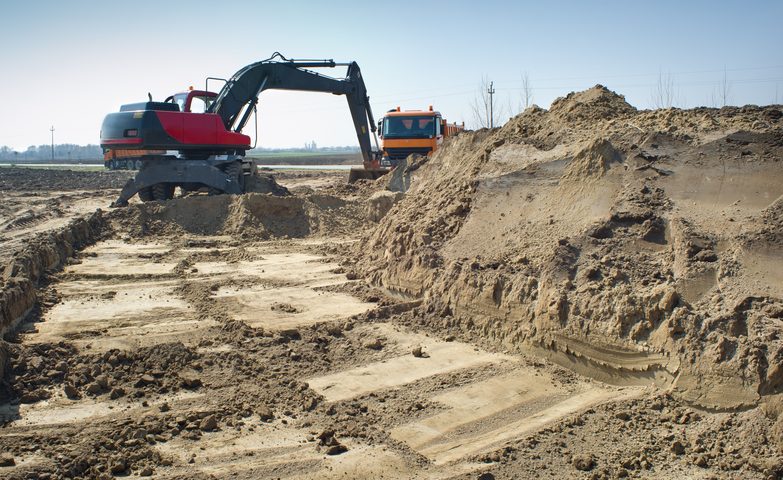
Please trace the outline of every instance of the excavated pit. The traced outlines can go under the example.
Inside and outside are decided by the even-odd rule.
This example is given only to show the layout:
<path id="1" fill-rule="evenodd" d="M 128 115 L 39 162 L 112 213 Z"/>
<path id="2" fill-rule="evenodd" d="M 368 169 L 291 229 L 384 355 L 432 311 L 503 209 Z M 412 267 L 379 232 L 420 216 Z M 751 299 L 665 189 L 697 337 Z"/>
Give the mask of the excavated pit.
<path id="1" fill-rule="evenodd" d="M 1 304 L 7 342 L 0 343 L 1 407 L 0 450 L 9 454 L 0 470 L 2 477 L 96 478 L 135 475 L 163 478 L 500 478 L 698 478 L 706 475 L 768 479 L 783 474 L 781 344 L 781 141 L 779 108 L 638 112 L 612 91 L 598 87 L 557 100 L 548 111 L 533 107 L 498 130 L 461 134 L 431 159 L 413 160 L 400 175 L 407 193 L 383 192 L 384 181 L 345 186 L 340 177 L 292 177 L 289 195 L 197 196 L 84 215 L 27 243 L 6 263 Z"/>
<path id="2" fill-rule="evenodd" d="M 637 395 L 642 391 L 601 385 L 513 356 L 481 350 L 468 343 L 439 340 L 390 323 L 356 323 L 377 307 L 380 296 L 347 275 L 335 255 L 355 242 L 339 233 L 360 229 L 368 210 L 355 200 L 320 194 L 281 198 L 264 195 L 185 198 L 160 204 L 141 204 L 99 215 L 92 236 L 76 243 L 54 242 L 66 256 L 36 268 L 48 305 L 19 326 L 23 349 L 13 344 L 18 400 L 0 410 L 11 428 L 46 440 L 53 430 L 81 429 L 88 423 L 111 438 L 142 422 L 156 422 L 144 444 L 145 458 L 126 463 L 126 471 L 141 472 L 149 466 L 161 476 L 204 475 L 256 478 L 258 474 L 326 477 L 387 475 L 391 478 L 410 478 L 425 458 L 433 476 L 449 476 L 482 468 L 473 458 L 597 403 Z M 10 442 L 17 464 L 12 474 L 48 469 L 69 472 L 75 460 L 63 465 L 44 452 L 24 453 L 24 446 Z M 169 420 L 180 415 L 189 423 L 167 433 Z M 38 353 L 59 348 L 63 352 L 50 361 Z M 335 410 L 350 410 L 363 403 L 358 412 L 333 418 Z M 220 427 L 201 429 L 204 418 L 212 417 Z M 317 439 L 337 427 L 340 438 Z M 137 355 L 145 355 L 144 368 L 135 368 Z M 114 455 L 108 455 L 105 468 L 110 471 Z M 58 374 L 45 371 L 52 361 Z M 280 392 L 290 386 L 296 394 Z M 288 397 L 275 408 L 281 394 Z M 280 384 L 268 392 L 269 382 Z"/>
<path id="3" fill-rule="evenodd" d="M 420 471 L 422 459 L 433 476 L 450 477 L 483 468 L 474 458 L 598 403 L 639 395 L 641 390 L 602 385 L 520 357 L 482 350 L 469 343 L 438 339 L 392 323 L 362 323 L 372 312 L 395 311 L 393 304 L 374 293 L 339 266 L 339 255 L 355 242 L 340 233 L 360 228 L 369 210 L 355 200 L 322 194 L 282 198 L 263 195 L 188 198 L 101 213 L 91 220 L 92 229 L 69 227 L 39 248 L 63 253 L 29 269 L 36 272 L 35 295 L 47 301 L 18 325 L 11 346 L 12 386 L 4 395 L 18 397 L 0 409 L 8 428 L 43 445 L 33 452 L 7 435 L 0 437 L 16 461 L 9 478 L 37 471 L 73 472 L 79 469 L 79 447 L 63 462 L 50 440 L 77 429 L 88 443 L 119 437 L 119 454 L 100 455 L 96 466 L 85 466 L 88 472 L 119 470 L 118 458 L 128 456 L 124 472 L 153 472 L 164 477 L 213 474 L 223 477 L 293 476 L 336 478 L 385 474 L 390 478 L 408 478 Z M 132 444 L 139 427 L 149 432 L 140 445 Z M 205 420 L 215 419 L 216 427 L 201 428 Z M 84 238 L 74 238 L 73 231 L 91 232 Z"/>

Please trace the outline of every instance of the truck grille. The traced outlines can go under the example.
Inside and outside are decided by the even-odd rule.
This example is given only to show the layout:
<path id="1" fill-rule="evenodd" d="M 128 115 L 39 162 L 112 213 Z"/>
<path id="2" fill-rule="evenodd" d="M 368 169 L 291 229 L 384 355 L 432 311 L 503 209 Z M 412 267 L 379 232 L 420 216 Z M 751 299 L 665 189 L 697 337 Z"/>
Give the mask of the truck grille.
<path id="1" fill-rule="evenodd" d="M 389 148 L 385 149 L 389 159 L 395 162 L 406 159 L 409 155 L 414 154 L 425 156 L 430 152 L 431 148 L 427 147 L 414 147 L 410 148 Z"/>

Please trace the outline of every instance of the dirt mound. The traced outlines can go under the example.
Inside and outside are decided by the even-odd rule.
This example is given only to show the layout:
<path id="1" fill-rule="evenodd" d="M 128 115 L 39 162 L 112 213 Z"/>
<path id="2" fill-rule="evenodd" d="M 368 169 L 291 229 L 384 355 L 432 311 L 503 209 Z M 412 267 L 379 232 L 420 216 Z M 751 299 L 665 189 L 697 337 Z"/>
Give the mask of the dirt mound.
<path id="1" fill-rule="evenodd" d="M 154 202 L 132 205 L 126 208 L 114 210 L 108 216 L 115 231 L 135 237 L 143 237 L 150 234 L 161 235 L 174 235 L 186 233 L 204 235 L 229 235 L 261 239 L 285 237 L 298 238 L 314 235 L 335 235 L 353 233 L 361 229 L 365 223 L 365 213 L 362 200 L 348 200 L 332 195 L 311 193 L 295 196 L 283 196 L 255 193 L 241 195 L 192 196 L 165 202 Z"/>
<path id="2" fill-rule="evenodd" d="M 532 107 L 499 130 L 462 135 L 448 144 L 413 175 L 409 192 L 354 251 L 358 268 L 372 283 L 404 296 L 424 299 L 421 322 L 452 334 L 468 334 L 507 348 L 530 349 L 606 382 L 671 384 L 679 374 L 675 389 L 680 398 L 711 409 L 757 406 L 761 396 L 781 391 L 780 370 L 783 357 L 779 313 L 783 305 L 782 251 L 776 247 L 779 199 L 783 192 L 779 160 L 783 156 L 781 123 L 776 106 L 638 112 L 620 96 L 599 86 L 556 100 L 549 111 Z"/>
<path id="3" fill-rule="evenodd" d="M 304 200 L 295 197 L 287 198 L 250 194 L 237 197 L 230 205 L 221 231 L 230 234 L 240 234 L 251 235 L 264 238 L 288 236 L 293 237 L 304 237 L 310 233 L 309 222 L 304 210 Z"/>
<path id="4" fill-rule="evenodd" d="M 583 181 L 592 178 L 600 178 L 614 164 L 622 162 L 622 157 L 618 151 L 614 148 L 610 142 L 605 139 L 596 139 L 577 153 L 575 157 L 571 160 L 562 177 L 564 180 L 569 179 L 579 181 Z"/>
<path id="5" fill-rule="evenodd" d="M 553 101 L 549 112 L 565 120 L 587 120 L 608 119 L 636 114 L 637 110 L 625 101 L 625 97 L 614 92 L 601 85 L 597 85 L 587 90 L 569 93 L 566 97 L 561 97 Z"/>
<path id="6" fill-rule="evenodd" d="M 374 193 L 369 199 L 367 205 L 367 216 L 371 221 L 376 222 L 380 221 L 391 209 L 394 205 L 403 198 L 404 194 L 400 192 L 380 191 Z"/>
<path id="7" fill-rule="evenodd" d="M 276 180 L 275 176 L 266 172 L 259 172 L 255 175 L 247 178 L 245 187 L 247 192 L 255 193 L 272 194 L 278 196 L 286 196 L 290 194 L 289 190 L 285 187 L 280 185 Z"/>

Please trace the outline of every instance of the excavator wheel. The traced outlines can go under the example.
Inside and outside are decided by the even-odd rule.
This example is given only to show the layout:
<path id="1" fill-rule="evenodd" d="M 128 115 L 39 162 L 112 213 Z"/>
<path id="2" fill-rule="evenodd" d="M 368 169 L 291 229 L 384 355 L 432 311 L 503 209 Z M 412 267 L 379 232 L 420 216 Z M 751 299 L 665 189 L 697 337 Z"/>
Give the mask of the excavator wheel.
<path id="1" fill-rule="evenodd" d="M 151 187 L 153 199 L 157 201 L 168 200 L 173 198 L 174 194 L 175 186 L 171 184 L 167 183 L 158 183 Z"/>
<path id="2" fill-rule="evenodd" d="M 241 180 L 242 168 L 241 162 L 236 161 L 230 163 L 224 164 L 220 166 L 220 169 L 234 180 L 239 181 Z M 215 188 L 211 187 L 207 190 L 209 195 L 220 195 L 226 193 L 222 190 Z"/>
<path id="3" fill-rule="evenodd" d="M 226 174 L 234 178 L 238 178 L 241 172 L 241 163 L 237 161 L 229 163 L 225 166 L 224 171 Z"/>
<path id="4" fill-rule="evenodd" d="M 151 187 L 147 187 L 143 188 L 138 191 L 138 195 L 139 197 L 142 202 L 149 202 L 154 200 L 152 189 Z"/>

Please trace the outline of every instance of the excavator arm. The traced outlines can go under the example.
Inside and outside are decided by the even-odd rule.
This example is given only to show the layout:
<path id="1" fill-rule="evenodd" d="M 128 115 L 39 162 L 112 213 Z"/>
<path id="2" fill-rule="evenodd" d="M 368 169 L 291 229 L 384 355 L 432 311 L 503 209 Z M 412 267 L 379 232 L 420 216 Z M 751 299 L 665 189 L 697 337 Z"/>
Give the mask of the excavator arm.
<path id="1" fill-rule="evenodd" d="M 244 67 L 229 79 L 210 108 L 208 113 L 214 113 L 220 116 L 226 129 L 241 132 L 254 110 L 261 92 L 271 89 L 322 92 L 346 96 L 365 165 L 378 158 L 377 137 L 375 152 L 372 148 L 370 132 L 375 136 L 376 127 L 363 78 L 357 62 L 343 63 L 336 63 L 332 60 L 297 60 L 287 59 L 278 52 L 268 59 Z M 314 68 L 332 68 L 338 66 L 348 66 L 346 78 L 339 79 L 319 74 L 307 69 Z"/>
<path id="2" fill-rule="evenodd" d="M 237 194 L 244 192 L 245 177 L 254 171 L 253 164 L 244 157 L 250 147 L 250 137 L 241 133 L 255 109 L 261 91 L 272 89 L 323 92 L 346 96 L 364 161 L 363 173 L 375 178 L 387 171 L 378 168 L 380 157 L 378 149 L 375 124 L 361 71 L 355 62 L 337 63 L 332 60 L 292 60 L 275 53 L 271 58 L 243 67 L 228 81 L 205 113 L 182 112 L 175 103 L 149 101 L 144 103 L 123 105 L 119 112 L 106 115 L 101 130 L 101 147 L 112 149 L 159 150 L 165 153 L 142 159 L 140 172 L 126 184 L 114 205 L 127 205 L 129 199 L 138 192 L 143 201 L 172 199 L 175 186 L 186 192 L 208 187 L 210 191 Z M 347 66 L 346 78 L 331 78 L 308 69 L 332 67 Z M 371 131 L 375 139 L 375 151 L 371 144 Z"/>

